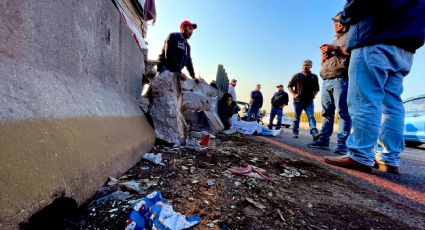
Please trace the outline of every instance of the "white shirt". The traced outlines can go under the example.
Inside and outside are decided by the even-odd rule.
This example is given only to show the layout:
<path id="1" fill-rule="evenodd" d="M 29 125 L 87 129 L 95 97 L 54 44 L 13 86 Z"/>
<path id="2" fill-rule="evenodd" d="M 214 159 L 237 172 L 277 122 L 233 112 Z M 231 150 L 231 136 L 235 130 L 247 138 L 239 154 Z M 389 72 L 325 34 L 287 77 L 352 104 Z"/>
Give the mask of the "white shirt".
<path id="1" fill-rule="evenodd" d="M 236 94 L 235 87 L 231 85 L 229 85 L 228 89 L 228 93 L 232 95 L 233 101 L 236 101 Z"/>

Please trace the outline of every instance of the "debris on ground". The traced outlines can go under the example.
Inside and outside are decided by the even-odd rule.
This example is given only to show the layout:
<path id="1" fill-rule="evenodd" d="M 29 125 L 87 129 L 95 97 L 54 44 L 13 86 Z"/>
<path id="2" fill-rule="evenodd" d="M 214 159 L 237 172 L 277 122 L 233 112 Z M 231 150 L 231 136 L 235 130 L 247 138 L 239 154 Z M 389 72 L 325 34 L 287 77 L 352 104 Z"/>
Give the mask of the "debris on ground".
<path id="1" fill-rule="evenodd" d="M 143 155 L 143 159 L 144 159 L 157 165 L 165 165 L 162 162 L 162 154 L 160 153 L 154 154 L 156 153 L 146 153 Z"/>
<path id="2" fill-rule="evenodd" d="M 79 217 L 70 221 L 66 229 L 73 230 L 125 229 L 130 214 L 136 209 L 145 196 L 157 190 L 168 200 L 163 202 L 172 206 L 172 210 L 186 216 L 197 215 L 202 219 L 193 229 L 363 229 L 391 229 L 395 226 L 399 229 L 414 229 L 424 225 L 425 215 L 361 187 L 356 186 L 318 166 L 304 161 L 278 157 L 282 152 L 254 139 L 237 134 L 231 136 L 219 134 L 210 144 L 208 148 L 198 148 L 156 146 L 152 153 L 162 153 L 162 162 L 165 166 L 153 164 L 143 159 L 121 177 L 110 179 L 98 192 L 89 205 L 82 205 Z M 256 178 L 224 172 L 235 167 L 240 169 L 233 172 L 256 173 Z M 137 183 L 142 193 L 137 192 L 136 186 L 124 186 Z M 410 217 L 403 219 L 399 215 Z M 269 179 L 264 179 L 260 174 Z M 408 220 L 413 220 L 407 224 Z"/>

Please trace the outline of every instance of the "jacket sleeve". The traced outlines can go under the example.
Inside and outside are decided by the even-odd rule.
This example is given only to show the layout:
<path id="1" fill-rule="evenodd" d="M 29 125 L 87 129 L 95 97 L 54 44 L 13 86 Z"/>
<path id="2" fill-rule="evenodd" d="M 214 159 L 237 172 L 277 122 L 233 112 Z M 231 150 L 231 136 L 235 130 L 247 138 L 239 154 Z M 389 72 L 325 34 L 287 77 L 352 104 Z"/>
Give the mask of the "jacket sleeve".
<path id="1" fill-rule="evenodd" d="M 357 23 L 364 17 L 365 13 L 369 7 L 366 2 L 372 2 L 374 1 L 358 0 L 347 0 L 347 3 L 346 3 L 342 12 L 341 18 L 341 22 L 343 23 L 352 25 Z"/>
<path id="2" fill-rule="evenodd" d="M 297 74 L 295 74 L 291 79 L 288 84 L 288 87 L 295 87 L 296 86 Z"/>
<path id="3" fill-rule="evenodd" d="M 318 78 L 316 74 L 315 77 L 313 85 L 313 90 L 318 92 L 319 90 L 320 92 L 320 88 Z"/>
<path id="4" fill-rule="evenodd" d="M 287 93 L 285 93 L 283 97 L 285 98 L 283 99 L 284 105 L 288 105 L 289 103 L 289 98 Z"/>
<path id="5" fill-rule="evenodd" d="M 274 94 L 271 99 L 271 104 L 273 104 L 274 100 L 274 96 L 275 98 Z"/>
<path id="6" fill-rule="evenodd" d="M 178 63 L 177 54 L 177 44 L 178 42 L 176 37 L 172 34 L 170 34 L 166 41 L 164 45 L 165 51 L 165 56 L 167 61 L 168 67 L 171 72 L 181 72 L 181 70 L 177 67 L 180 66 L 180 63 Z"/>
<path id="7" fill-rule="evenodd" d="M 192 78 L 195 78 L 195 74 L 193 65 L 192 60 L 190 55 L 189 54 L 188 60 L 186 65 L 186 69 L 187 69 L 189 73 Z"/>

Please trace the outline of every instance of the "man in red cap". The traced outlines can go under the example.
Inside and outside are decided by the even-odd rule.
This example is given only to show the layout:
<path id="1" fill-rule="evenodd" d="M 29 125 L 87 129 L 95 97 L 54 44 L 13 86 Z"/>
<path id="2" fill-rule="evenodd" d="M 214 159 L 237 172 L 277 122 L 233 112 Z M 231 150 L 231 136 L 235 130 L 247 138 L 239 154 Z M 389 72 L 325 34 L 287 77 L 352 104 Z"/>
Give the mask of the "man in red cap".
<path id="1" fill-rule="evenodd" d="M 180 74 L 180 80 L 186 80 L 187 76 L 183 73 L 181 71 L 185 66 L 191 77 L 195 80 L 195 74 L 192 61 L 190 54 L 190 46 L 187 40 L 192 36 L 193 30 L 197 28 L 197 24 L 193 23 L 189 21 L 183 21 L 180 26 L 180 32 L 172 33 L 169 35 L 165 42 L 161 53 L 159 57 L 158 71 L 161 73 L 165 71 L 175 72 Z"/>

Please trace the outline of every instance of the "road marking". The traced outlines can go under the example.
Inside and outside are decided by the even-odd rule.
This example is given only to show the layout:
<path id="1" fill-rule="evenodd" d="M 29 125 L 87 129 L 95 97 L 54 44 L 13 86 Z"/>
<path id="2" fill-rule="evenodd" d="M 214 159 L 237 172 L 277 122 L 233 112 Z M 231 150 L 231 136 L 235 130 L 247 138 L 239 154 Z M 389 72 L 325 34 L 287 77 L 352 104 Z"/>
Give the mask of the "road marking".
<path id="1" fill-rule="evenodd" d="M 401 185 L 382 178 L 378 177 L 374 175 L 354 170 L 349 169 L 327 164 L 324 162 L 323 157 L 314 154 L 293 146 L 277 141 L 264 137 L 259 136 L 258 138 L 269 143 L 280 147 L 287 150 L 298 154 L 316 161 L 355 177 L 357 178 L 373 184 L 404 197 L 415 201 L 425 205 L 425 193 Z"/>

